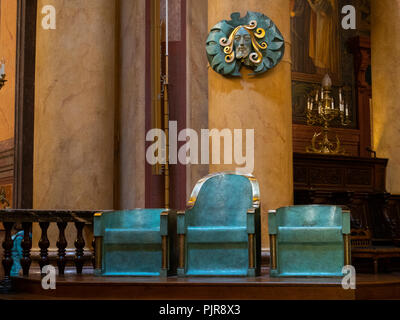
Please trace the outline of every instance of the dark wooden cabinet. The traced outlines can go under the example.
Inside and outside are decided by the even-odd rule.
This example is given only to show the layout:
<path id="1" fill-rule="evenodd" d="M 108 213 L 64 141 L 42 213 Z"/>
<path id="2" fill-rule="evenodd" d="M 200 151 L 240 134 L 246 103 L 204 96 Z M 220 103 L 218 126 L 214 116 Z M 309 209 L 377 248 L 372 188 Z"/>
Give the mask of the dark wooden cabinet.
<path id="1" fill-rule="evenodd" d="M 385 192 L 385 184 L 386 168 L 388 161 L 387 159 L 366 158 L 359 157 L 331 156 L 314 154 L 298 153 L 294 153 L 294 181 L 295 191 L 304 190 L 312 190 L 336 192 L 336 191 L 355 192 Z"/>
<path id="2" fill-rule="evenodd" d="M 370 241 L 371 245 L 378 248 L 377 255 L 380 248 L 387 251 L 387 247 L 400 247 L 400 195 L 392 195 L 386 191 L 386 167 L 389 159 L 322 155 L 301 153 L 294 153 L 294 204 L 331 204 L 345 206 L 351 210 L 351 222 L 353 230 L 367 230 L 371 237 Z M 392 268 L 400 265 L 395 259 L 389 263 Z M 381 264 L 383 268 L 386 264 Z"/>

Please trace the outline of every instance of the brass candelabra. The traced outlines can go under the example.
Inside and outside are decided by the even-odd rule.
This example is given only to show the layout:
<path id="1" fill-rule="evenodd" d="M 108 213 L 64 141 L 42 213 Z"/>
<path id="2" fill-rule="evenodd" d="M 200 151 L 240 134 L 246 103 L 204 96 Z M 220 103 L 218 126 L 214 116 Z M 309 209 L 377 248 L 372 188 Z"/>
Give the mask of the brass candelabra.
<path id="1" fill-rule="evenodd" d="M 348 126 L 351 122 L 349 114 L 349 107 L 343 96 L 342 88 L 339 89 L 339 102 L 337 105 L 332 95 L 332 82 L 328 74 L 324 76 L 321 88 L 318 88 L 309 94 L 307 101 L 307 108 L 306 112 L 307 116 L 307 125 L 321 126 L 322 130 L 319 132 L 315 132 L 310 145 L 305 149 L 309 153 L 329 154 L 342 155 L 347 153 L 341 145 L 340 139 L 336 136 L 336 142 L 329 141 L 330 123 L 338 118 L 343 126 Z"/>

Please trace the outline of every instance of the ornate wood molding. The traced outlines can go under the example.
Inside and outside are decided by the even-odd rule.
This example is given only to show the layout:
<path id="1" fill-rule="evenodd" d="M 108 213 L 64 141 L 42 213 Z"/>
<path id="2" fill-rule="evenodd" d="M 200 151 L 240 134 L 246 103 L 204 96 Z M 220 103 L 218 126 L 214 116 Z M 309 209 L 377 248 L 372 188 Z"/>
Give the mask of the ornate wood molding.
<path id="1" fill-rule="evenodd" d="M 12 184 L 13 182 L 14 170 L 14 139 L 10 138 L 12 139 L 5 140 L 0 142 L 0 185 Z"/>
<path id="2" fill-rule="evenodd" d="M 18 0 L 17 33 L 17 56 L 16 85 L 15 122 L 15 147 L 14 164 L 15 168 L 14 179 L 14 197 L 13 208 L 32 208 L 33 178 L 33 156 L 34 134 L 34 115 L 35 79 L 36 34 L 37 0 Z"/>
<path id="3" fill-rule="evenodd" d="M 373 193 L 380 192 L 385 192 L 385 184 L 387 159 L 380 159 L 340 156 L 333 156 L 299 153 L 294 153 L 294 182 L 295 190 L 315 190 L 337 192 L 335 191 L 369 192 Z"/>

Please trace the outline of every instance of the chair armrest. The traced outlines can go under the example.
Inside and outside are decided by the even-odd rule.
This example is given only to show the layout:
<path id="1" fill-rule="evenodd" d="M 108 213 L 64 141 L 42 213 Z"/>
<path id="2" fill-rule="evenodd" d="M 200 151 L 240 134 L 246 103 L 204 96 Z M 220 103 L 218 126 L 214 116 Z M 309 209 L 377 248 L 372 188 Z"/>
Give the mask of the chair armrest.
<path id="1" fill-rule="evenodd" d="M 104 230 L 103 225 L 103 221 L 102 217 L 103 213 L 99 212 L 100 213 L 95 213 L 93 217 L 93 232 L 94 230 L 93 236 L 95 237 L 99 237 L 103 236 L 103 232 Z"/>
<path id="2" fill-rule="evenodd" d="M 167 211 L 163 211 L 160 216 L 160 235 L 163 236 L 168 236 L 168 218 L 169 212 Z"/>
<path id="3" fill-rule="evenodd" d="M 268 213 L 268 231 L 270 235 L 276 235 L 277 233 L 276 216 L 277 211 L 275 210 L 269 210 Z"/>
<path id="4" fill-rule="evenodd" d="M 184 211 L 178 211 L 177 214 L 177 234 L 186 234 L 185 220 L 185 216 L 186 212 Z"/>
<path id="5" fill-rule="evenodd" d="M 255 234 L 255 219 L 256 209 L 254 208 L 252 208 L 247 211 L 247 233 L 250 234 Z"/>
<path id="6" fill-rule="evenodd" d="M 351 233 L 350 218 L 350 211 L 348 210 L 343 210 L 342 213 L 342 232 L 344 234 L 349 234 Z"/>

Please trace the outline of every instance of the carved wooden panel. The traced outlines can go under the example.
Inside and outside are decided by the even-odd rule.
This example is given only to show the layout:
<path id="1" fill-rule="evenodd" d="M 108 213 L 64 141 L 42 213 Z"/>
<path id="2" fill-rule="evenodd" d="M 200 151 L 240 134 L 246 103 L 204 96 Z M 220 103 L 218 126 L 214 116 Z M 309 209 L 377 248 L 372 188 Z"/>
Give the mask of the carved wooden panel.
<path id="1" fill-rule="evenodd" d="M 14 168 L 14 142 L 13 138 L 8 140 L 2 141 L 0 143 L 0 208 L 12 207 L 13 202 L 13 190 Z"/>
<path id="2" fill-rule="evenodd" d="M 341 156 L 331 156 L 300 153 L 294 153 L 294 182 L 295 190 L 303 189 L 316 190 L 351 192 L 385 192 L 385 176 L 387 159 L 379 159 Z"/>
<path id="3" fill-rule="evenodd" d="M 345 184 L 347 185 L 362 186 L 368 186 L 372 185 L 372 179 L 373 169 L 371 168 L 359 169 L 361 168 L 348 168 L 347 170 L 346 168 Z"/>
<path id="4" fill-rule="evenodd" d="M 339 168 L 314 167 L 308 169 L 309 173 L 309 183 L 312 185 L 342 185 L 343 183 L 343 169 Z"/>
<path id="5" fill-rule="evenodd" d="M 12 207 L 13 195 L 13 184 L 9 184 L 3 185 L 5 184 L 1 185 L 0 186 L 0 200 L 4 200 L 2 201 L 0 201 L 0 209 L 7 208 L 8 206 L 8 208 Z"/>
<path id="6" fill-rule="evenodd" d="M 370 38 L 357 36 L 349 41 L 349 45 L 354 56 L 355 75 L 356 83 L 355 82 L 356 99 L 358 108 L 360 137 L 360 156 L 368 156 L 368 152 L 366 149 L 371 147 L 371 111 L 370 100 L 372 97 L 371 74 L 371 59 Z"/>
<path id="7" fill-rule="evenodd" d="M 10 140 L 0 141 L 0 185 L 3 184 L 8 184 L 13 183 L 14 165 L 14 140 L 12 139 L 8 139 Z"/>
<path id="8" fill-rule="evenodd" d="M 333 128 L 330 136 L 330 140 L 335 141 L 335 136 L 337 135 L 341 142 L 344 148 L 349 156 L 359 156 L 360 152 L 360 134 L 359 130 L 354 130 L 338 128 Z M 316 131 L 320 132 L 320 128 L 316 127 L 298 124 L 293 124 L 293 151 L 296 153 L 306 153 L 306 147 L 311 146 L 311 140 L 313 136 Z"/>

